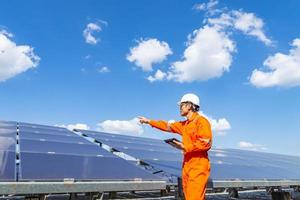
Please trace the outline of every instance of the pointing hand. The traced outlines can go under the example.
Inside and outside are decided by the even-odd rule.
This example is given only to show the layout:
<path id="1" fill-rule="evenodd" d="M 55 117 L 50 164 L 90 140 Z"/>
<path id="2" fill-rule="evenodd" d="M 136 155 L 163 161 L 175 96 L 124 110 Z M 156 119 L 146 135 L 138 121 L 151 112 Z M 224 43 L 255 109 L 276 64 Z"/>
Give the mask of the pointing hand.
<path id="1" fill-rule="evenodd" d="M 149 124 L 150 120 L 145 117 L 141 116 L 138 117 L 141 124 L 146 123 L 144 124 Z"/>

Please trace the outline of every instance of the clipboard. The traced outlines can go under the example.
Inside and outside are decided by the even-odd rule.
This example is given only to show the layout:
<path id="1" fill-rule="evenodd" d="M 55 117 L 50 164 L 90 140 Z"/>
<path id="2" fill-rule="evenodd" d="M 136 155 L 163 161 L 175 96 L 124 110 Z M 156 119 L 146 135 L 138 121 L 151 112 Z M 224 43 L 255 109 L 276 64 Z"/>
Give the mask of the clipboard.
<path id="1" fill-rule="evenodd" d="M 175 143 L 173 142 L 175 141 L 181 143 L 181 141 L 175 138 L 172 138 L 164 140 L 166 143 L 174 147 L 175 148 L 180 149 L 178 150 L 182 150 L 182 148 L 181 148 Z"/>

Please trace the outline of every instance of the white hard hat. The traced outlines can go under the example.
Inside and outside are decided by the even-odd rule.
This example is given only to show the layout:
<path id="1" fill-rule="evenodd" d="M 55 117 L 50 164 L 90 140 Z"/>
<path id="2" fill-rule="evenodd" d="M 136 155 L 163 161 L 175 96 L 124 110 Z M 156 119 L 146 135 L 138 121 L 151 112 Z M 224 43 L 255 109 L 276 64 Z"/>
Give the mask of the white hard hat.
<path id="1" fill-rule="evenodd" d="M 179 105 L 183 102 L 191 102 L 195 105 L 199 106 L 200 108 L 200 101 L 198 96 L 194 94 L 190 93 L 184 95 L 183 96 L 178 104 Z"/>

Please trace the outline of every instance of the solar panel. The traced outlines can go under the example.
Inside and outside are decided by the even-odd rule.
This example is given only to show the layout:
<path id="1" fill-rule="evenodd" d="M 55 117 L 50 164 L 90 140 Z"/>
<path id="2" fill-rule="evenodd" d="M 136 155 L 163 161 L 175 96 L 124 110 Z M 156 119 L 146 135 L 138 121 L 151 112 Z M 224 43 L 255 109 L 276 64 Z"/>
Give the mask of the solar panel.
<path id="1" fill-rule="evenodd" d="M 31 132 L 21 131 L 20 134 L 20 138 L 21 140 L 24 139 L 38 140 L 45 141 L 53 141 L 60 142 L 62 141 L 66 143 L 72 143 L 87 144 L 91 144 L 91 142 L 84 139 L 75 134 L 71 135 L 67 135 L 49 134 L 44 134 Z"/>
<path id="2" fill-rule="evenodd" d="M 0 182 L 7 181 L 15 181 L 15 160 L 16 158 L 15 151 L 3 150 L 2 151 L 3 147 L 0 151 Z"/>
<path id="3" fill-rule="evenodd" d="M 20 127 L 29 128 L 33 128 L 46 129 L 61 130 L 59 129 L 63 130 L 66 130 L 66 128 L 55 126 L 44 125 L 36 124 L 28 123 L 20 122 L 18 123 Z"/>
<path id="4" fill-rule="evenodd" d="M 20 171 L 19 180 L 28 181 L 33 181 L 62 180 L 66 178 L 71 178 L 77 180 L 133 180 L 137 178 L 145 180 L 161 180 L 161 178 L 150 173 L 124 160 L 105 150 L 98 145 L 89 141 L 82 137 L 66 129 L 54 127 L 48 127 L 31 124 L 20 123 L 19 134 L 20 158 Z"/>
<path id="5" fill-rule="evenodd" d="M 40 153 L 21 152 L 21 169 L 20 180 L 23 181 L 33 180 L 37 181 L 54 180 L 62 180 L 68 178 L 79 180 L 151 180 L 160 180 L 162 179 L 137 167 L 131 164 L 126 161 L 114 156 L 106 157 L 85 156 L 75 155 L 54 154 Z"/>
<path id="6" fill-rule="evenodd" d="M 157 169 L 162 170 L 172 175 L 179 177 L 181 177 L 182 165 L 182 161 L 178 161 L 162 160 L 144 160 L 144 161 Z"/>
<path id="7" fill-rule="evenodd" d="M 254 179 L 300 179 L 300 157 L 282 155 L 266 153 L 232 149 L 213 149 L 209 152 L 209 156 L 211 163 L 211 178 L 215 180 L 249 179 L 253 180 Z M 181 176 L 182 155 L 181 155 L 180 151 L 168 152 L 169 147 L 161 145 L 159 149 L 158 151 L 149 150 L 149 146 L 145 145 L 145 149 L 140 149 L 143 142 L 149 144 L 153 142 L 151 139 L 143 138 L 143 140 L 134 138 L 130 139 L 130 136 L 114 136 L 113 138 L 107 133 L 101 133 L 93 132 L 93 133 L 82 131 L 85 134 L 96 138 L 102 142 L 120 151 L 143 161 L 153 166 L 158 169 L 164 170 L 165 172 L 179 176 Z M 126 144 L 127 141 L 131 141 L 130 145 Z M 160 149 L 161 148 L 165 148 L 167 150 Z"/>
<path id="8" fill-rule="evenodd" d="M 135 144 L 137 143 L 142 144 L 151 145 L 162 146 L 166 147 L 165 143 L 161 140 L 149 138 L 145 138 L 132 136 L 128 136 L 124 135 L 107 133 L 101 132 L 92 131 L 82 130 L 78 130 L 82 133 L 93 138 L 106 139 L 111 139 L 121 141 L 131 142 Z"/>
<path id="9" fill-rule="evenodd" d="M 254 180 L 261 179 L 265 180 L 276 179 L 276 180 L 289 179 L 291 180 L 300 179 L 299 172 L 298 168 L 298 172 L 290 168 L 286 168 L 279 166 L 256 166 L 252 164 L 235 164 L 217 163 L 213 161 L 211 163 L 211 174 L 210 178 L 214 180 L 237 180 L 235 179 L 243 180 L 241 179 L 248 180 Z M 182 163 L 179 161 L 174 161 L 156 160 L 158 161 L 152 160 L 145 160 L 146 163 L 150 164 L 156 168 L 163 170 L 173 175 L 181 176 L 181 169 Z"/>
<path id="10" fill-rule="evenodd" d="M 47 141 L 33 140 L 23 139 L 19 141 L 20 145 L 20 151 L 23 152 L 35 152 L 40 153 L 61 154 L 66 154 L 83 155 L 87 155 L 102 156 L 111 157 L 113 154 L 110 153 L 105 150 L 94 144 L 85 144 L 69 143 L 59 142 Z"/>
<path id="11" fill-rule="evenodd" d="M 130 136 L 115 136 L 115 134 L 109 134 L 115 137 L 110 137 L 108 133 L 100 133 L 98 134 L 94 132 L 94 134 L 89 134 L 88 135 L 89 131 L 80 131 L 87 135 L 94 136 L 94 138 L 107 145 L 127 154 L 139 159 L 144 160 L 163 160 L 182 161 L 182 155 L 180 151 L 175 149 L 171 147 L 162 140 L 148 139 L 149 138 L 136 139 L 136 137 L 131 138 Z"/>
<path id="12" fill-rule="evenodd" d="M 44 134 L 61 135 L 73 135 L 75 134 L 66 129 L 53 129 L 43 128 L 35 127 L 37 128 L 24 126 L 19 126 L 19 132 L 28 132 L 40 134 Z"/>
<path id="13" fill-rule="evenodd" d="M 291 170 L 287 169 L 282 169 L 280 166 L 276 167 L 264 167 L 252 165 L 222 164 L 212 164 L 211 171 L 212 171 L 211 178 L 215 180 L 230 179 L 242 179 L 247 180 L 264 179 L 276 179 L 280 180 L 285 179 L 300 179 L 299 173 L 297 174 L 293 174 L 295 173 Z"/>
<path id="14" fill-rule="evenodd" d="M 182 159 L 182 155 L 179 153 L 174 153 L 158 151 L 154 151 L 135 149 L 121 149 L 119 148 L 118 150 L 141 160 L 159 160 L 166 161 L 164 160 L 173 161 L 181 161 Z"/>
<path id="15" fill-rule="evenodd" d="M 211 151 L 210 155 L 218 157 L 219 160 L 225 157 L 227 159 L 233 158 L 234 159 L 238 159 L 241 161 L 247 161 L 253 163 L 254 163 L 259 166 L 276 166 L 280 165 L 282 167 L 287 167 L 291 168 L 296 167 L 299 171 L 300 169 L 300 157 L 275 154 L 259 152 L 251 151 L 244 151 L 233 149 L 225 149 L 221 150 L 216 149 Z M 270 162 L 270 157 L 272 160 L 272 162 Z"/>
<path id="16" fill-rule="evenodd" d="M 233 179 L 237 178 L 242 179 L 300 179 L 300 157 L 291 156 L 275 154 L 232 149 L 213 149 L 210 155 L 212 166 L 212 178 L 217 179 Z"/>
<path id="17" fill-rule="evenodd" d="M 248 180 L 261 179 L 292 179 L 290 180 L 300 179 L 300 168 L 299 166 L 300 162 L 300 158 L 289 156 L 285 156 L 281 160 L 281 162 L 276 163 L 276 161 L 280 155 L 271 154 L 267 154 L 259 152 L 251 152 L 240 150 L 234 150 L 237 155 L 239 151 L 240 153 L 239 157 L 234 158 L 236 155 L 226 157 L 214 156 L 210 152 L 211 168 L 211 179 L 216 180 L 221 180 L 244 179 Z M 148 163 L 159 169 L 164 170 L 169 173 L 174 175 L 181 176 L 181 162 L 177 162 L 162 160 L 144 160 Z M 264 156 L 267 158 L 264 163 L 260 162 L 259 159 L 252 158 L 248 160 L 247 153 L 252 154 L 256 154 L 258 158 Z M 290 160 L 290 164 L 284 164 L 285 160 Z M 225 149 L 228 151 L 233 151 L 229 150 Z"/>
<path id="18" fill-rule="evenodd" d="M 103 138 L 99 136 L 96 136 L 95 138 L 96 140 L 104 143 L 110 146 L 112 146 L 116 148 L 120 148 L 142 150 L 157 151 L 170 152 L 170 153 L 174 152 L 178 152 L 179 151 L 175 149 L 170 146 L 167 146 L 165 143 L 164 146 L 150 143 L 143 143 L 128 141 L 124 141 L 117 139 L 111 139 Z"/>

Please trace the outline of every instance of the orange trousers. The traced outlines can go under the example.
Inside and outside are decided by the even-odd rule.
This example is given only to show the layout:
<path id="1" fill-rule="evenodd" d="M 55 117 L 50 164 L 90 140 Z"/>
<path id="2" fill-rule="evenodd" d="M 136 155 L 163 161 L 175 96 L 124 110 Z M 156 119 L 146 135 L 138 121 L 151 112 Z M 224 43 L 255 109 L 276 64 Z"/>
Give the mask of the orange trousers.
<path id="1" fill-rule="evenodd" d="M 182 172 L 182 181 L 183 191 L 185 196 L 185 200 L 205 200 L 206 185 L 210 174 L 210 163 L 206 152 L 206 155 L 194 155 L 198 153 L 198 152 L 193 153 L 188 153 L 188 155 L 185 155 L 184 158 Z"/>

